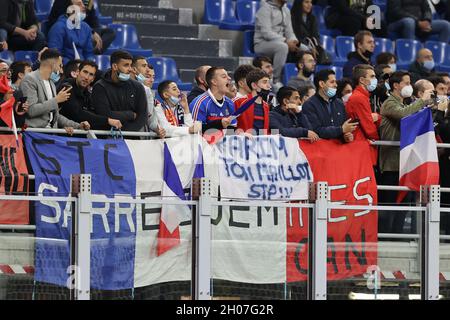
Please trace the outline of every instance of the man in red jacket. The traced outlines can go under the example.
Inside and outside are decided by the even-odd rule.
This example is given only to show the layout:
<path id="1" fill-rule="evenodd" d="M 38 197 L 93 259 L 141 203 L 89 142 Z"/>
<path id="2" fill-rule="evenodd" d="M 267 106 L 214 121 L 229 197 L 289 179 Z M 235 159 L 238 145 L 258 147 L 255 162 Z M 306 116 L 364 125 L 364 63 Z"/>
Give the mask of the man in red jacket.
<path id="1" fill-rule="evenodd" d="M 376 89 L 378 82 L 373 67 L 369 65 L 358 65 L 353 68 L 353 82 L 356 87 L 354 90 L 347 103 L 346 108 L 347 115 L 352 119 L 359 122 L 359 126 L 355 129 L 354 136 L 354 140 L 379 140 L 378 128 L 380 123 L 381 118 L 380 115 L 371 111 L 370 98 L 370 93 Z M 372 147 L 372 155 L 373 165 L 375 166 L 377 162 L 377 151 L 376 147 Z"/>
<path id="2" fill-rule="evenodd" d="M 246 96 L 235 101 L 235 109 L 237 110 L 246 103 L 245 102 L 251 99 L 257 95 L 259 95 L 254 104 L 252 105 L 237 118 L 237 128 L 245 132 L 255 134 L 268 134 L 269 126 L 269 113 L 270 109 L 267 100 L 271 88 L 269 75 L 259 68 L 249 72 L 246 77 L 247 86 L 253 91 Z"/>

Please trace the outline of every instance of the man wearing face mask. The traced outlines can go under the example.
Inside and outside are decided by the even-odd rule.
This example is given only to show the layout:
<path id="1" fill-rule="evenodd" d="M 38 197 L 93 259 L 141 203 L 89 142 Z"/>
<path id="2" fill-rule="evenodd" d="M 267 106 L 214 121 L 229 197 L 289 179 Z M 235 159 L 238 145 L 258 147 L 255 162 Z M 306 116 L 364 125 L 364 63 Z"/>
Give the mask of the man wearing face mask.
<path id="1" fill-rule="evenodd" d="M 301 109 L 300 104 L 301 101 L 299 92 L 295 89 L 291 87 L 283 87 L 277 92 L 278 106 L 270 112 L 270 129 L 272 130 L 272 134 L 280 134 L 283 136 L 295 138 L 307 138 L 312 142 L 318 141 L 320 138 L 312 129 L 312 127 L 307 117 Z"/>
<path id="2" fill-rule="evenodd" d="M 359 31 L 354 38 L 354 44 L 356 51 L 348 53 L 348 60 L 344 66 L 343 71 L 343 76 L 345 77 L 352 78 L 352 72 L 355 65 L 361 64 L 365 64 L 372 65 L 371 58 L 375 48 L 375 41 L 370 31 Z"/>
<path id="3" fill-rule="evenodd" d="M 94 85 L 92 95 L 93 105 L 97 114 L 120 120 L 123 126 L 121 130 L 128 131 L 145 131 L 145 127 L 148 117 L 148 110 L 147 101 L 144 88 L 141 83 L 131 79 L 132 62 L 133 58 L 128 52 L 119 50 L 112 53 L 111 58 L 111 67 L 99 81 Z"/>
<path id="4" fill-rule="evenodd" d="M 400 125 L 401 119 L 418 111 L 427 105 L 432 103 L 431 95 L 434 91 L 431 89 L 425 90 L 422 97 L 410 105 L 405 105 L 404 100 L 411 97 L 413 93 L 413 89 L 410 79 L 410 73 L 403 71 L 397 71 L 392 74 L 389 80 L 389 84 L 391 88 L 391 94 L 387 100 L 383 103 L 381 110 L 382 119 L 380 127 L 380 140 L 395 141 L 400 141 Z M 380 163 L 382 185 L 398 185 L 399 181 L 399 163 L 400 159 L 399 147 L 385 146 L 380 146 Z M 396 212 L 395 214 L 386 215 L 380 214 L 379 232 L 389 232 L 399 233 L 403 232 L 403 227 L 405 218 L 405 214 Z M 389 203 L 396 203 L 397 192 L 389 191 L 380 192 L 380 202 Z"/>
<path id="5" fill-rule="evenodd" d="M 0 42 L 2 43 L 3 51 L 9 49 L 14 51 L 19 50 L 30 50 L 39 51 L 44 47 L 46 42 L 44 34 L 39 31 L 38 22 L 35 12 L 34 5 L 34 1 L 28 0 L 0 0 Z"/>
<path id="6" fill-rule="evenodd" d="M 62 53 L 64 62 L 75 59 L 88 60 L 93 60 L 94 56 L 94 49 L 92 43 L 92 30 L 87 23 L 83 21 L 86 16 L 85 8 L 80 9 L 80 7 L 76 5 L 72 5 L 67 8 L 65 15 L 61 15 L 56 22 L 51 28 L 48 34 L 48 47 L 57 49 Z"/>
<path id="7" fill-rule="evenodd" d="M 358 65 L 354 67 L 353 74 L 353 81 L 355 88 L 346 105 L 346 111 L 348 116 L 353 119 L 359 119 L 359 124 L 354 133 L 354 140 L 379 140 L 378 129 L 380 122 L 380 115 L 377 113 L 372 113 L 370 102 L 370 93 L 374 91 L 377 87 L 378 82 L 373 67 L 368 65 Z M 376 147 L 371 147 L 373 166 L 376 166 L 378 155 Z"/>
<path id="8" fill-rule="evenodd" d="M 251 93 L 245 97 L 235 101 L 235 107 L 238 109 L 249 100 L 258 95 L 259 96 L 254 103 L 244 112 L 238 117 L 237 127 L 245 132 L 253 131 L 250 133 L 263 134 L 267 134 L 269 127 L 269 116 L 270 108 L 267 102 L 267 98 L 271 88 L 269 75 L 261 69 L 254 69 L 247 74 L 246 78 L 247 86 L 251 89 Z"/>
<path id="9" fill-rule="evenodd" d="M 357 124 L 351 122 L 352 118 L 347 120 L 347 116 L 344 105 L 341 99 L 335 98 L 337 87 L 335 72 L 330 69 L 323 69 L 315 74 L 314 80 L 317 91 L 315 95 L 306 101 L 302 108 L 304 113 L 310 121 L 313 130 L 318 134 L 320 138 L 327 139 L 342 139 L 346 142 L 354 141 L 352 132 L 356 129 Z"/>
<path id="10" fill-rule="evenodd" d="M 298 90 L 300 87 L 309 86 L 314 86 L 313 82 L 311 78 L 315 71 L 316 61 L 312 53 L 308 51 L 303 51 L 298 54 L 298 63 L 297 61 L 298 75 L 295 77 L 293 77 L 288 81 L 287 86 L 295 88 Z"/>
<path id="11" fill-rule="evenodd" d="M 433 53 L 428 49 L 424 48 L 418 51 L 416 60 L 410 65 L 409 70 L 411 77 L 411 82 L 414 83 L 420 79 L 427 78 L 434 74 L 435 63 L 433 57 Z"/>
<path id="12" fill-rule="evenodd" d="M 87 130 L 90 128 L 89 122 L 84 122 L 78 123 L 68 119 L 59 113 L 59 108 L 58 104 L 61 104 L 69 99 L 71 94 L 71 88 L 63 88 L 60 92 L 56 93 L 55 82 L 59 81 L 62 68 L 62 59 L 60 53 L 53 49 L 48 49 L 42 53 L 40 66 L 38 70 L 28 73 L 20 84 L 20 90 L 26 98 L 29 105 L 29 109 L 27 113 L 25 122 L 28 127 L 37 128 L 65 128 L 70 135 L 74 130 L 81 128 Z"/>

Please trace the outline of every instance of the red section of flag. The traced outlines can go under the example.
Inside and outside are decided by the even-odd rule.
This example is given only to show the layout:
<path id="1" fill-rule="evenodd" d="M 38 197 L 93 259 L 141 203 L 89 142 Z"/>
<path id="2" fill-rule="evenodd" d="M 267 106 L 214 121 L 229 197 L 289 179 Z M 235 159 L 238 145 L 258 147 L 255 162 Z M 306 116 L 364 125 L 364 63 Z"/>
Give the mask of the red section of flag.
<path id="1" fill-rule="evenodd" d="M 439 185 L 439 163 L 435 162 L 426 162 L 413 170 L 403 175 L 399 181 L 399 186 L 406 186 L 415 191 L 420 191 L 420 185 Z M 402 191 L 398 193 L 397 199 L 397 203 L 399 203 L 403 200 L 407 193 L 408 192 Z"/>
<path id="2" fill-rule="evenodd" d="M 157 256 L 159 256 L 163 254 L 174 247 L 180 244 L 180 234 L 179 227 L 177 227 L 171 234 L 170 232 L 166 227 L 165 223 L 161 220 L 160 221 L 159 230 L 158 234 L 157 243 Z"/>
<path id="3" fill-rule="evenodd" d="M 15 103 L 15 99 L 16 98 L 12 97 L 11 98 L 2 104 L 0 106 L 0 119 L 1 119 L 6 123 L 9 128 L 12 128 L 13 126 L 12 115 L 13 117 L 13 107 Z"/>
<path id="4" fill-rule="evenodd" d="M 312 144 L 305 141 L 300 141 L 300 146 L 307 158 L 314 175 L 315 182 L 324 181 L 331 187 L 331 200 L 335 202 L 345 201 L 346 204 L 367 205 L 370 200 L 373 204 L 377 204 L 377 189 L 371 159 L 369 147 L 365 141 L 356 141 L 347 144 L 343 144 L 336 140 L 322 140 Z M 336 280 L 365 274 L 369 265 L 377 265 L 377 211 L 365 213 L 360 210 L 332 210 L 329 215 L 328 228 L 328 279 Z M 298 210 L 288 211 L 287 216 L 287 282 L 301 281 L 307 279 L 308 263 L 308 214 L 305 208 L 300 216 Z"/>
<path id="5" fill-rule="evenodd" d="M 0 93 L 4 94 L 9 92 L 9 93 L 13 92 L 13 91 L 9 84 L 9 80 L 7 76 L 8 75 L 4 75 L 4 76 L 0 78 Z"/>
<path id="6" fill-rule="evenodd" d="M 16 143 L 14 135 L 0 135 L 0 157 L 2 165 L 2 170 L 0 170 L 0 194 L 4 194 L 8 195 L 13 194 L 27 195 L 29 188 L 28 172 L 25 159 L 21 135 Z M 29 224 L 29 202 L 25 200 L 21 201 L 14 201 L 2 200 L 0 203 L 0 224 Z"/>

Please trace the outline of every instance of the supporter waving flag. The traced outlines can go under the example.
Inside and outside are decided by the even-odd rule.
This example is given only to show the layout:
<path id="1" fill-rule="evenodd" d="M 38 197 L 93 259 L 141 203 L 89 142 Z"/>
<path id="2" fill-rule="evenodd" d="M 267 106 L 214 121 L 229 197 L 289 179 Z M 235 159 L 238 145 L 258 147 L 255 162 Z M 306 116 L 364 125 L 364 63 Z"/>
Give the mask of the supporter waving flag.
<path id="1" fill-rule="evenodd" d="M 419 192 L 421 185 L 428 185 L 439 184 L 439 167 L 436 140 L 434 131 L 431 111 L 428 107 L 418 112 L 402 119 L 401 124 L 400 159 L 400 178 L 399 185 L 408 187 Z M 397 201 L 400 202 L 406 193 L 400 192 Z"/>

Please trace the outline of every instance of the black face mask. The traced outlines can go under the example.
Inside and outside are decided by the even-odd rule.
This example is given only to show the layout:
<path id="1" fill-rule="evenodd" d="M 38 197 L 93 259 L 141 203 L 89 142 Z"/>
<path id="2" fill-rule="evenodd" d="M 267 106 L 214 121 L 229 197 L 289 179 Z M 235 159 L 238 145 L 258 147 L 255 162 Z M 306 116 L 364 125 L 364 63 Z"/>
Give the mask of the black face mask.
<path id="1" fill-rule="evenodd" d="M 267 101 L 268 97 L 270 93 L 270 90 L 263 89 L 262 88 L 260 92 L 258 92 L 258 95 L 264 100 L 262 101 Z"/>
<path id="2" fill-rule="evenodd" d="M 374 53 L 367 50 L 362 53 L 364 57 L 367 57 L 365 58 L 370 59 L 373 54 Z"/>
<path id="3" fill-rule="evenodd" d="M 303 69 L 303 70 L 302 72 L 305 77 L 309 78 L 314 72 L 314 71 L 307 69 Z"/>

